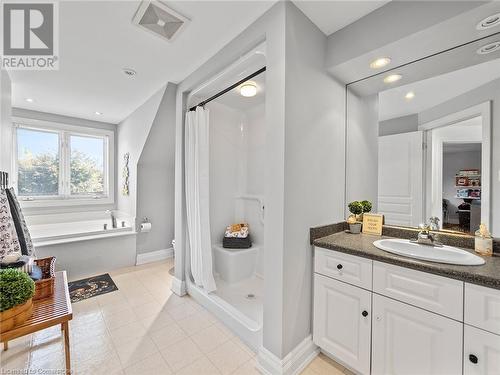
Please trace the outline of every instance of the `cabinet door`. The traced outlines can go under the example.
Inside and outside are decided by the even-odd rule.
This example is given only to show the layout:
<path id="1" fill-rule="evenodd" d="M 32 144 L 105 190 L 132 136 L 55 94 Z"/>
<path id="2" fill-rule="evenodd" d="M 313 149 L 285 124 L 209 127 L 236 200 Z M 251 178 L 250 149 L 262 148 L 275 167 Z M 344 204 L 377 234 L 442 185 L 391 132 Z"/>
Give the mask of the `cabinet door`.
<path id="1" fill-rule="evenodd" d="M 430 312 L 381 296 L 374 294 L 373 299 L 372 355 L 372 374 L 389 375 L 420 375 L 425 374 L 448 375 L 462 374 L 462 335 L 463 325 L 458 322 Z"/>
<path id="2" fill-rule="evenodd" d="M 465 325 L 464 332 L 464 375 L 495 375 L 500 374 L 500 336 L 472 327 Z"/>
<path id="3" fill-rule="evenodd" d="M 371 320 L 371 293 L 362 289 L 315 273 L 314 298 L 314 320 L 313 337 L 315 344 L 351 369 L 361 374 L 370 374 L 370 342 Z"/>

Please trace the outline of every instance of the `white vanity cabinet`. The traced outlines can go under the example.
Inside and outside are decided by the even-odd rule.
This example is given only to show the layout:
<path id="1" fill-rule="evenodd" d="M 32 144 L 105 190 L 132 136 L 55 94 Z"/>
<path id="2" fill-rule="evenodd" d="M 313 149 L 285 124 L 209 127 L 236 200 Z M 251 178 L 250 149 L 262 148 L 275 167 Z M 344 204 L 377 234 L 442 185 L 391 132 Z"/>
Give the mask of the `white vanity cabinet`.
<path id="1" fill-rule="evenodd" d="M 351 255 L 316 247 L 315 252 L 313 340 L 322 350 L 347 367 L 359 374 L 395 375 L 430 374 L 500 375 L 500 290 L 483 287 L 448 278 Z"/>
<path id="2" fill-rule="evenodd" d="M 500 374 L 500 336 L 471 326 L 465 325 L 464 330 L 464 360 L 463 364 L 464 368 L 464 375 L 493 375 Z"/>
<path id="3" fill-rule="evenodd" d="M 314 330 L 313 335 L 315 344 L 322 348 L 342 362 L 348 364 L 352 369 L 367 375 L 370 371 L 371 312 L 371 292 L 319 274 L 315 274 L 314 281 Z"/>
<path id="4" fill-rule="evenodd" d="M 374 294 L 373 299 L 372 355 L 372 374 L 380 375 L 397 374 L 405 375 L 416 374 L 437 374 L 462 374 L 462 333 L 463 325 L 459 322 L 386 297 Z"/>

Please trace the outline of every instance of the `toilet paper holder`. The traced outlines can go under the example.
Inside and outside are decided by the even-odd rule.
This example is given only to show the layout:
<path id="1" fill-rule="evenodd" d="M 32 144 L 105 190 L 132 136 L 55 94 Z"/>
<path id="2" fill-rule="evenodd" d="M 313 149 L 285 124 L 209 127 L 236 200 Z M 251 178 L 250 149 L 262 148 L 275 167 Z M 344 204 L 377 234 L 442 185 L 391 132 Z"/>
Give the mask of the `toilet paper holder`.
<path id="1" fill-rule="evenodd" d="M 150 223 L 147 217 L 144 217 L 139 227 L 140 227 L 140 232 L 144 232 L 142 233 L 149 232 L 151 229 L 151 221 Z"/>

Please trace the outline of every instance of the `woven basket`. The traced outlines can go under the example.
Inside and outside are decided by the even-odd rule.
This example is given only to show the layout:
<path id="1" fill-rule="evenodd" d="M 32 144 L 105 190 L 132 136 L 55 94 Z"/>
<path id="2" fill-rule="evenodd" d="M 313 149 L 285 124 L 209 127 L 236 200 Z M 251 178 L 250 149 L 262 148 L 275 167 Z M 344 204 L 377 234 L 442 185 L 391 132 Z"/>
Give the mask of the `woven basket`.
<path id="1" fill-rule="evenodd" d="M 29 318 L 31 317 L 33 308 L 32 297 L 24 303 L 13 307 L 0 313 L 0 331 L 3 332 L 13 329 L 13 328 L 22 324 Z"/>
<path id="2" fill-rule="evenodd" d="M 55 272 L 55 267 L 56 257 L 46 257 L 48 258 L 37 259 L 33 262 L 41 269 L 42 273 L 42 279 L 35 282 L 35 293 L 32 300 L 37 300 L 47 298 L 52 296 L 54 292 Z"/>

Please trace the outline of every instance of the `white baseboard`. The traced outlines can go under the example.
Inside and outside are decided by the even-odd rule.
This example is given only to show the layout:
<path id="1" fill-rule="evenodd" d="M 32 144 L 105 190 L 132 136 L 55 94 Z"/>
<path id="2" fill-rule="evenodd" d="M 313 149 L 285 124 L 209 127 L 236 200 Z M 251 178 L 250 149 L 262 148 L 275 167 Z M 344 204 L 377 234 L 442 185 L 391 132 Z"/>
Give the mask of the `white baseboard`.
<path id="1" fill-rule="evenodd" d="M 137 254 L 136 261 L 136 265 L 140 265 L 163 260 L 174 257 L 174 252 L 173 248 L 167 248 L 169 249 L 164 249 L 145 253 L 139 254 Z"/>
<path id="2" fill-rule="evenodd" d="M 186 286 L 186 282 L 174 277 L 172 280 L 171 290 L 175 294 L 179 296 L 183 296 L 186 295 L 187 291 Z"/>
<path id="3" fill-rule="evenodd" d="M 307 366 L 319 353 L 319 348 L 313 343 L 311 334 L 309 335 L 295 348 L 284 358 L 280 359 L 263 347 L 259 350 L 257 368 L 263 375 L 296 375 L 303 371 Z"/>

